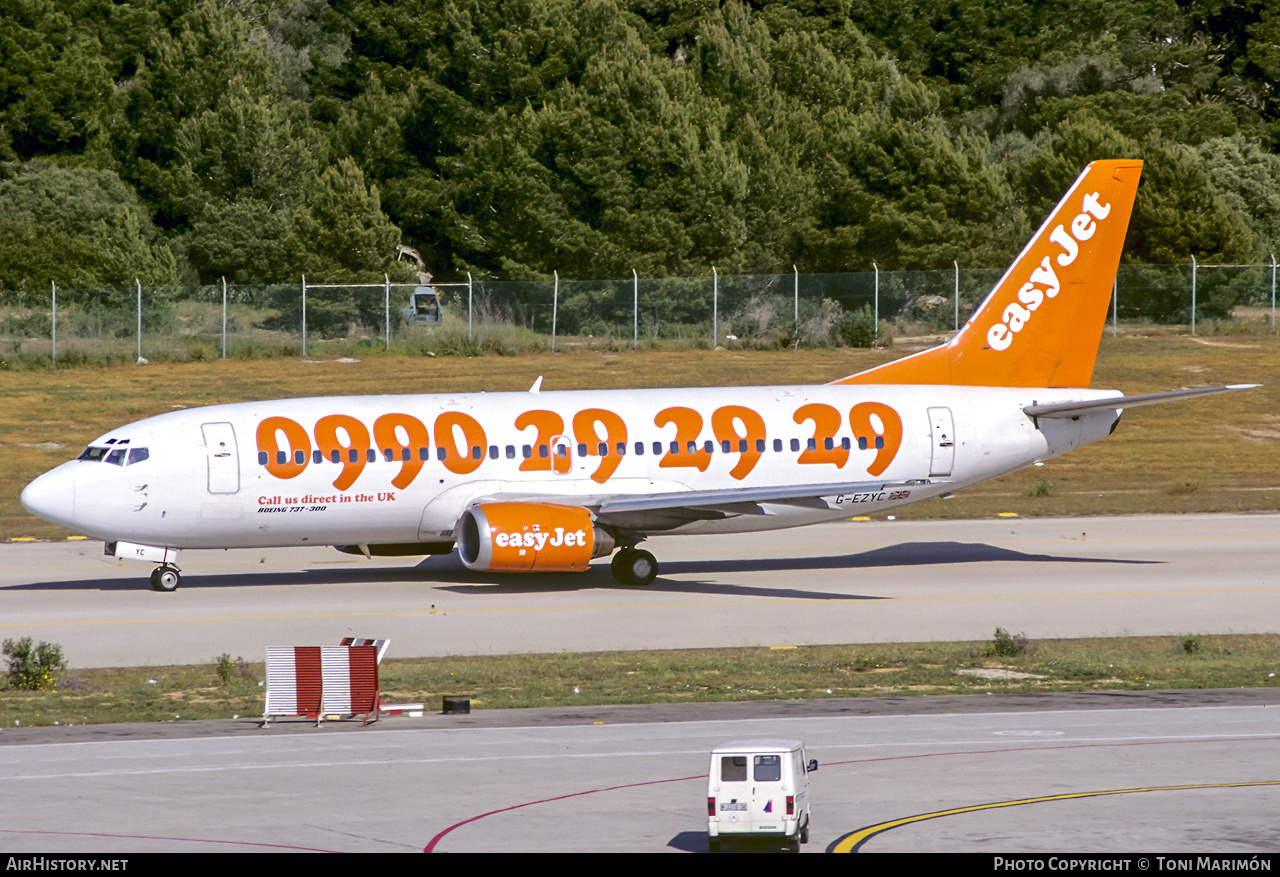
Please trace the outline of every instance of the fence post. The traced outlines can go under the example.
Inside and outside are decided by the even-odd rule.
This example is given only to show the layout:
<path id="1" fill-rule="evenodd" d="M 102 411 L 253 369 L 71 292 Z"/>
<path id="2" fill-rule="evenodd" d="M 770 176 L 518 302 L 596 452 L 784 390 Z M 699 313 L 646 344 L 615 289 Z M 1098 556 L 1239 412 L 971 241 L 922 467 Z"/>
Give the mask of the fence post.
<path id="1" fill-rule="evenodd" d="M 221 279 L 223 296 L 222 307 L 222 357 L 224 360 L 227 356 L 227 321 L 228 299 L 227 285 L 224 275 Z"/>
<path id="2" fill-rule="evenodd" d="M 1191 265 L 1192 269 L 1191 276 L 1191 328 L 1190 332 L 1193 337 L 1196 333 L 1196 287 L 1197 263 L 1193 254 L 1191 257 Z"/>
<path id="3" fill-rule="evenodd" d="M 718 274 L 715 266 L 712 266 L 713 270 L 713 312 L 712 316 L 713 330 L 713 351 L 718 345 Z"/>
<path id="4" fill-rule="evenodd" d="M 137 358 L 140 363 L 142 359 L 142 291 L 139 279 L 135 277 L 135 282 L 137 289 Z"/>
<path id="5" fill-rule="evenodd" d="M 301 327 L 302 331 L 302 355 L 306 357 L 307 351 L 306 311 L 306 292 L 307 286 L 304 274 L 302 277 L 302 286 L 301 315 L 302 323 Z"/>
<path id="6" fill-rule="evenodd" d="M 389 276 L 384 272 L 384 324 L 385 342 L 384 349 L 389 351 L 390 345 L 390 289 Z"/>
<path id="7" fill-rule="evenodd" d="M 638 349 L 638 275 L 633 267 L 633 349 Z"/>
<path id="8" fill-rule="evenodd" d="M 793 262 L 794 282 L 794 311 L 795 333 L 797 340 L 799 336 L 799 306 L 798 302 L 799 296 L 799 281 L 798 268 Z"/>
<path id="9" fill-rule="evenodd" d="M 1276 330 L 1276 259 L 1274 253 L 1271 255 L 1272 263 L 1271 298 L 1271 327 L 1273 334 Z"/>
<path id="10" fill-rule="evenodd" d="M 468 271 L 468 337 L 470 343 L 473 337 L 473 290 L 472 275 Z"/>
<path id="11" fill-rule="evenodd" d="M 553 270 L 554 285 L 553 286 L 553 318 L 551 338 L 551 351 L 554 352 L 555 350 L 557 323 L 558 301 L 558 270 Z"/>
<path id="12" fill-rule="evenodd" d="M 874 311 L 875 337 L 878 337 L 878 325 L 879 321 L 878 316 L 879 303 L 878 299 L 879 283 L 879 277 L 878 266 L 873 261 L 874 281 Z"/>
<path id="13" fill-rule="evenodd" d="M 56 282 L 51 282 L 52 294 L 52 310 L 51 333 L 51 354 L 52 362 L 56 365 L 56 332 L 57 310 L 57 291 Z"/>
<path id="14" fill-rule="evenodd" d="M 954 291 L 955 306 L 954 329 L 958 332 L 959 300 L 959 276 L 958 261 L 953 260 L 953 264 L 955 269 L 955 293 Z"/>

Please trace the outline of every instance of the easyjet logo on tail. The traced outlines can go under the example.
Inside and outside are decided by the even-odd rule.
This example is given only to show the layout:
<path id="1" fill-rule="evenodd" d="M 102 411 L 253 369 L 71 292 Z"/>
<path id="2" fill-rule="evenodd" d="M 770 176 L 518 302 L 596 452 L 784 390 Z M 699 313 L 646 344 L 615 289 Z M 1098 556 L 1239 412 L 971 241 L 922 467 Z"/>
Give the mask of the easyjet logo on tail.
<path id="1" fill-rule="evenodd" d="M 1067 267 L 1076 260 L 1081 244 L 1090 240 L 1098 230 L 1098 222 L 1105 220 L 1111 211 L 1111 204 L 1099 204 L 1099 192 L 1084 195 L 1082 210 L 1070 223 L 1070 234 L 1062 224 L 1055 226 L 1048 240 L 1062 248 L 1054 261 L 1046 255 L 1017 293 L 1017 301 L 1007 305 L 1001 315 L 1001 322 L 994 324 L 987 333 L 987 343 L 992 350 L 1003 351 L 1010 347 L 1014 338 L 1030 321 L 1034 312 L 1048 299 L 1056 298 L 1061 288 L 1061 283 L 1051 263 L 1056 260 L 1059 267 Z"/>

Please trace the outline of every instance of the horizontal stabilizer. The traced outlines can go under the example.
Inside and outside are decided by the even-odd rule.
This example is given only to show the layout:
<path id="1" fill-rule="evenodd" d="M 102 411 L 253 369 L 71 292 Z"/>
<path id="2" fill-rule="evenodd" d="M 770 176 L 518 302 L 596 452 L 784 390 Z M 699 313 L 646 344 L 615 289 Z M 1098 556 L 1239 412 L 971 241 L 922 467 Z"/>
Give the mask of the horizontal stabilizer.
<path id="1" fill-rule="evenodd" d="M 1239 390 L 1250 389 L 1261 385 L 1255 384 L 1188 389 L 1132 396 L 1120 396 L 1106 399 L 1089 401 L 1028 405 L 1023 410 L 1028 416 L 1051 418 L 1069 418 L 1095 410 L 1132 408 Z"/>

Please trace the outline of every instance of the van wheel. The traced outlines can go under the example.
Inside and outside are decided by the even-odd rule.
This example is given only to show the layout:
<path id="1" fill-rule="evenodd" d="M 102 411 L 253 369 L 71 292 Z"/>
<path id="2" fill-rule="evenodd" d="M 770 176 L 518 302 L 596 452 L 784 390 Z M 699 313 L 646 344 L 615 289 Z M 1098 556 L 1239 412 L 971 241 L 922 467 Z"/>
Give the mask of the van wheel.
<path id="1" fill-rule="evenodd" d="M 709 839 L 709 851 L 714 854 L 715 853 L 719 853 L 721 850 L 721 842 L 716 839 Z"/>
<path id="2" fill-rule="evenodd" d="M 807 818 L 803 827 L 798 836 L 800 844 L 808 844 L 810 831 L 809 821 Z"/>

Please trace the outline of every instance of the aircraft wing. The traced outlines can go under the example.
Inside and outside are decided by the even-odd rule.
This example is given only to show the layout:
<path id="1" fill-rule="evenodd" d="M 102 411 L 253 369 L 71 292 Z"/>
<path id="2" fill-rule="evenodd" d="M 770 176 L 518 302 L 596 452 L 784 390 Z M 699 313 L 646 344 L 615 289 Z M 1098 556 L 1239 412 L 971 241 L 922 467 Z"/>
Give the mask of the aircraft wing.
<path id="1" fill-rule="evenodd" d="M 1023 412 L 1033 417 L 1062 418 L 1074 417 L 1086 412 L 1107 409 L 1118 409 L 1138 407 L 1227 392 L 1254 388 L 1261 385 L 1255 384 L 1245 384 L 1214 387 L 1189 389 L 1131 396 L 1119 396 L 1107 399 L 1077 402 L 1041 404 L 1032 404 L 1023 408 Z"/>
<path id="2" fill-rule="evenodd" d="M 625 530 L 648 531 L 666 530 L 699 520 L 717 520 L 740 515 L 769 515 L 764 505 L 777 504 L 828 510 L 848 502 L 852 511 L 858 494 L 879 499 L 893 498 L 892 493 L 901 493 L 900 499 L 906 499 L 913 489 L 950 483 L 945 481 L 924 479 L 907 481 L 868 481 L 758 487 L 738 487 L 698 491 L 671 491 L 653 494 L 584 496 L 539 494 L 535 495 L 502 494 L 478 502 L 499 501 L 546 502 L 588 508 L 599 523 Z M 834 504 L 823 497 L 836 497 Z"/>

